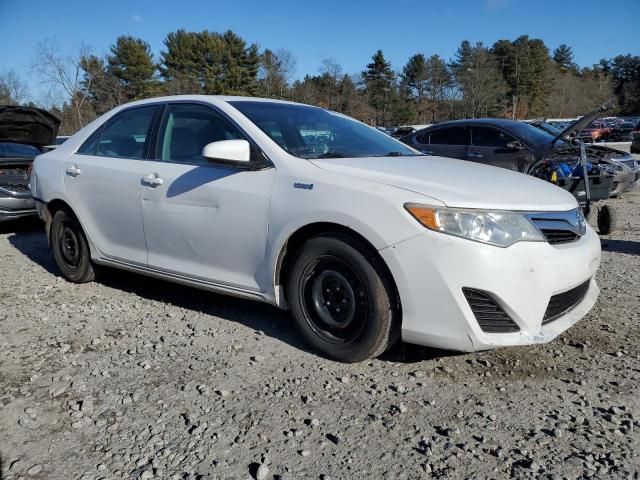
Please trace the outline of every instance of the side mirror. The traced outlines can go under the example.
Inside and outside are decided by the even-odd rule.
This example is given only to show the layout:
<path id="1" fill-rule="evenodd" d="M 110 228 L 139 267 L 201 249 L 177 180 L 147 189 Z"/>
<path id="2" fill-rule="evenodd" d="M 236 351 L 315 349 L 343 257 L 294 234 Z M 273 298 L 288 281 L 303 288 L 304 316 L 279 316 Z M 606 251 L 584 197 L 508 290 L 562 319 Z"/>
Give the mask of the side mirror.
<path id="1" fill-rule="evenodd" d="M 512 150 L 520 150 L 524 148 L 521 142 L 517 140 L 514 140 L 510 141 L 506 144 L 507 148 L 511 149 Z"/>
<path id="2" fill-rule="evenodd" d="M 210 143 L 204 146 L 202 152 L 202 156 L 206 159 L 212 161 L 219 161 L 238 162 L 245 163 L 250 161 L 251 151 L 249 141 L 237 139 L 235 140 L 223 140 Z"/>

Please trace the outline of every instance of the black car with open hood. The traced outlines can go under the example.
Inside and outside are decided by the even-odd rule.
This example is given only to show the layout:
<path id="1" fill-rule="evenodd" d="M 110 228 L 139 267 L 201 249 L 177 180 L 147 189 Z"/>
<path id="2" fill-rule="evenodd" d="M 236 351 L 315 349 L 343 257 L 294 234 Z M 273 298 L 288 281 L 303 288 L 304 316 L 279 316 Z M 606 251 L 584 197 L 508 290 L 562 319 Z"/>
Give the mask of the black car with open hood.
<path id="1" fill-rule="evenodd" d="M 58 119 L 47 111 L 35 107 L 15 106 L 0 106 L 0 221 L 18 218 L 36 214 L 35 203 L 31 196 L 29 185 L 29 179 L 32 162 L 36 156 L 43 152 L 43 147 L 54 144 L 60 123 Z"/>

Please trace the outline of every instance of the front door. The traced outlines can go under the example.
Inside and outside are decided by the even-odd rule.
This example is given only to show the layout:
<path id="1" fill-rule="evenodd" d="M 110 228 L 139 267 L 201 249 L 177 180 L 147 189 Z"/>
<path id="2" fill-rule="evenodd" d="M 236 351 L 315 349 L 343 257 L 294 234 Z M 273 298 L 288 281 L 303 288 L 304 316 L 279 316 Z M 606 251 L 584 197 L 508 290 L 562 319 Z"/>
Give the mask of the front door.
<path id="1" fill-rule="evenodd" d="M 213 108 L 202 104 L 169 103 L 165 111 L 159 132 L 156 160 L 149 163 L 142 199 L 142 214 L 150 267 L 177 274 L 201 279 L 229 286 L 258 291 L 264 283 L 265 275 L 264 263 L 268 233 L 270 191 L 275 175 L 275 168 L 249 169 L 204 159 L 201 154 L 204 145 L 215 141 L 244 138 L 243 134 Z"/>
<path id="2" fill-rule="evenodd" d="M 471 128 L 471 145 L 468 150 L 468 160 L 518 171 L 523 171 L 525 166 L 531 163 L 532 155 L 532 151 L 513 136 L 499 129 L 486 126 L 480 126 Z"/>
<path id="3" fill-rule="evenodd" d="M 109 258 L 144 265 L 148 262 L 141 213 L 141 177 L 149 168 L 145 159 L 149 150 L 150 134 L 154 117 L 159 107 L 154 105 L 127 109 L 117 114 L 87 140 L 76 153 L 70 156 L 65 163 L 65 186 L 87 235 L 102 255 Z"/>

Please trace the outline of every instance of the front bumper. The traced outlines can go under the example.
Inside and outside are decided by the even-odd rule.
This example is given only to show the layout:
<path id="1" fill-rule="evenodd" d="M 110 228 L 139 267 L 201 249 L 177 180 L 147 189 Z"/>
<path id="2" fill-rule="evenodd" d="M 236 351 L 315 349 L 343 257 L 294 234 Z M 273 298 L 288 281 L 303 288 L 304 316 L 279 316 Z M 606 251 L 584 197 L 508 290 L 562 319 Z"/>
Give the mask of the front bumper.
<path id="1" fill-rule="evenodd" d="M 613 184 L 614 186 L 610 194 L 611 197 L 615 197 L 625 192 L 629 191 L 636 180 L 637 180 L 635 172 L 620 172 L 615 175 Z"/>
<path id="2" fill-rule="evenodd" d="M 634 172 L 634 180 L 627 185 L 622 193 L 632 191 L 636 189 L 637 189 L 640 184 L 640 169 L 635 171 Z"/>
<path id="3" fill-rule="evenodd" d="M 554 245 L 544 242 L 519 242 L 507 248 L 500 248 L 430 231 L 379 251 L 391 271 L 399 291 L 403 311 L 402 337 L 405 341 L 432 347 L 464 351 L 478 351 L 504 346 L 536 344 L 550 341 L 581 319 L 594 306 L 599 290 L 593 278 L 600 263 L 600 242 L 596 233 L 589 227 L 585 236 L 572 243 Z M 520 331 L 511 333 L 487 333 L 481 329 L 463 293 L 464 287 L 488 292 L 519 327 Z M 585 297 L 571 310 L 550 323 L 541 324 L 551 297 L 580 285 L 590 279 L 590 283 Z"/>
<path id="4" fill-rule="evenodd" d="M 32 216 L 37 214 L 35 203 L 32 197 L 0 196 L 0 221 L 12 220 L 25 217 Z"/>

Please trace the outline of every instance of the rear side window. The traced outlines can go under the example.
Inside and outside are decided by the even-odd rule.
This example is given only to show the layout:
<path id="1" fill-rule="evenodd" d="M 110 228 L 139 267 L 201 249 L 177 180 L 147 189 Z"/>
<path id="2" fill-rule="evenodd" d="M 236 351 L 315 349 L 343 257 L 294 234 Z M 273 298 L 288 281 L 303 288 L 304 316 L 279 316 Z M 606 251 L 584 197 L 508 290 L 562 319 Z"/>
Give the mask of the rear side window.
<path id="1" fill-rule="evenodd" d="M 120 158 L 145 159 L 154 116 L 159 106 L 149 106 L 129 109 L 116 115 L 102 128 L 96 148 L 96 155 L 101 156 Z M 86 142 L 91 143 L 91 136 Z"/>
<path id="2" fill-rule="evenodd" d="M 498 129 L 487 127 L 474 127 L 472 130 L 472 142 L 474 146 L 501 148 L 507 148 L 507 143 L 514 140 L 512 136 Z"/>
<path id="3" fill-rule="evenodd" d="M 443 128 L 430 132 L 430 144 L 454 145 L 465 146 L 469 145 L 468 133 L 467 129 L 463 127 L 453 127 L 449 128 Z"/>

